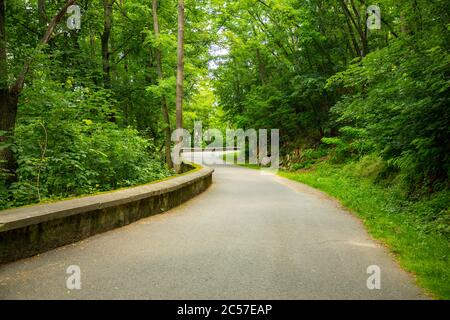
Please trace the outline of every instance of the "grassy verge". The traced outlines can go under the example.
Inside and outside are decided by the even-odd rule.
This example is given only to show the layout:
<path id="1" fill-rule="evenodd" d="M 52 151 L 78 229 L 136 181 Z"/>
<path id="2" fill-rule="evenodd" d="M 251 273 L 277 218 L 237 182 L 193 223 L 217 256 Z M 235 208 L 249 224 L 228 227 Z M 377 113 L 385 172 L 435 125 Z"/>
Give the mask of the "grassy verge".
<path id="1" fill-rule="evenodd" d="M 441 192 L 428 199 L 415 202 L 406 201 L 398 188 L 388 188 L 374 184 L 372 180 L 355 173 L 351 165 L 332 165 L 328 163 L 320 163 L 311 170 L 292 172 L 280 172 L 281 176 L 303 183 L 324 191 L 330 195 L 340 200 L 342 204 L 363 220 L 368 232 L 375 238 L 385 243 L 396 256 L 401 266 L 406 270 L 416 275 L 418 284 L 429 291 L 436 299 L 450 299 L 450 243 L 448 235 L 448 208 L 450 195 L 448 191 Z"/>

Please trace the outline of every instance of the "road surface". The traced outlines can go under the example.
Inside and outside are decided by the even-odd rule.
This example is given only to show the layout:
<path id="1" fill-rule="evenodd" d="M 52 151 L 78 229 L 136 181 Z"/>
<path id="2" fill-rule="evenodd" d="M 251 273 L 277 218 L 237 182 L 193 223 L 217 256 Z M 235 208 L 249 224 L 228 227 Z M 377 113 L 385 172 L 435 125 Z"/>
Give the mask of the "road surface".
<path id="1" fill-rule="evenodd" d="M 0 299 L 422 299 L 427 297 L 414 283 L 414 279 L 399 267 L 385 248 L 370 238 L 359 220 L 343 209 L 334 201 L 315 190 L 273 175 L 261 175 L 259 171 L 239 167 L 216 165 L 213 184 L 206 192 L 169 212 L 144 219 L 125 227 L 94 236 L 88 239 L 31 258 L 0 266 Z M 81 290 L 69 290 L 66 285 L 67 268 L 72 265 L 80 266 Z M 380 289 L 369 290 L 367 286 L 367 268 L 374 265 L 380 268 Z"/>

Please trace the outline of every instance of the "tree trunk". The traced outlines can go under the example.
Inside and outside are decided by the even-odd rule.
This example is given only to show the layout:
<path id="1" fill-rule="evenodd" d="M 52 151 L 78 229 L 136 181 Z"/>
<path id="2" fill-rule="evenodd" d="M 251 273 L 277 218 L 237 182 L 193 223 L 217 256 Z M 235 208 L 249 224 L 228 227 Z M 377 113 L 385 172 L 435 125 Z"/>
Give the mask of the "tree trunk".
<path id="1" fill-rule="evenodd" d="M 112 25 L 112 13 L 113 15 L 112 4 L 113 2 L 110 0 L 103 0 L 104 14 L 104 29 L 103 33 L 101 37 L 102 53 L 103 71 L 103 80 L 105 88 L 110 88 L 111 83 L 110 68 L 110 58 L 109 43 Z"/>
<path id="2" fill-rule="evenodd" d="M 356 25 L 355 26 L 357 29 L 360 36 L 361 41 L 362 45 L 362 53 L 363 57 L 368 54 L 368 49 L 367 30 L 367 25 L 366 21 L 368 17 L 367 13 L 363 16 L 365 17 L 364 22 L 362 16 L 358 10 L 354 2 L 354 0 L 350 0 L 351 5 L 352 9 L 355 14 Z"/>
<path id="3" fill-rule="evenodd" d="M 166 126 L 164 130 L 165 134 L 165 157 L 166 163 L 171 169 L 173 166 L 171 155 L 171 129 L 169 113 L 166 96 L 162 92 L 161 99 L 161 108 L 164 121 Z M 157 0 L 153 0 L 152 5 L 153 21 L 155 37 L 159 41 L 160 35 L 158 19 L 157 10 L 158 5 Z M 158 44 L 156 50 L 156 54 L 157 70 L 158 78 L 161 82 L 163 80 L 162 57 L 161 49 L 159 42 Z"/>
<path id="4" fill-rule="evenodd" d="M 2 147 L 2 144 L 9 144 L 13 143 L 12 137 L 14 134 L 15 122 L 17 113 L 18 95 L 11 92 L 6 88 L 2 88 L 0 91 L 0 131 L 6 132 L 5 136 L 0 132 L 0 170 L 3 169 L 7 171 L 8 175 L 8 181 L 12 183 L 15 179 L 15 172 L 17 168 L 17 162 L 11 147 Z"/>
<path id="5" fill-rule="evenodd" d="M 261 85 L 265 85 L 266 72 L 264 62 L 261 56 L 260 50 L 257 47 L 256 50 L 256 55 L 258 62 L 259 73 Z"/>
<path id="6" fill-rule="evenodd" d="M 401 12 L 400 15 L 400 21 L 401 29 L 401 33 L 405 34 L 407 33 L 407 29 L 405 16 L 404 12 Z"/>
<path id="7" fill-rule="evenodd" d="M 0 0 L 0 170 L 7 170 L 10 175 L 8 176 L 14 178 L 14 173 L 17 166 L 14 155 L 10 147 L 6 147 L 5 144 L 13 143 L 10 138 L 13 134 L 17 110 L 17 106 L 18 96 L 11 93 L 8 84 L 8 72 L 6 46 L 6 22 L 5 20 L 6 16 L 4 0 Z"/>
<path id="8" fill-rule="evenodd" d="M 0 89 L 8 89 L 7 65 L 6 42 L 6 24 L 5 20 L 6 16 L 5 11 L 5 5 L 4 0 L 0 0 Z"/>
<path id="9" fill-rule="evenodd" d="M 177 69 L 176 92 L 176 129 L 183 129 L 183 91 L 184 69 L 184 0 L 179 0 L 178 11 L 178 35 L 177 58 Z M 177 172 L 181 172 L 181 166 L 176 164 L 175 168 Z M 181 143 L 181 136 L 177 136 L 177 143 Z"/>
<path id="10" fill-rule="evenodd" d="M 184 0 L 179 0 L 178 25 L 178 37 L 177 60 L 177 70 L 176 93 L 176 125 L 177 129 L 182 129 L 183 127 L 182 106 L 183 108 L 183 91 L 184 69 Z"/>
<path id="11" fill-rule="evenodd" d="M 41 26 L 45 26 L 47 22 L 46 10 L 45 1 L 47 0 L 38 0 L 38 5 L 39 21 Z"/>
<path id="12" fill-rule="evenodd" d="M 353 9 L 355 12 L 356 18 L 353 16 L 345 1 L 343 0 L 339 0 L 340 3 L 344 13 L 348 20 L 348 22 L 347 22 L 349 26 L 351 35 L 353 36 L 353 30 L 352 26 L 355 28 L 359 36 L 361 43 L 361 45 L 359 54 L 363 59 L 366 55 L 368 50 L 367 45 L 367 39 L 364 32 L 364 28 L 357 21 L 359 13 L 355 7 Z M 356 45 L 356 41 L 354 44 Z M 352 3 L 353 5 L 353 0 Z"/>

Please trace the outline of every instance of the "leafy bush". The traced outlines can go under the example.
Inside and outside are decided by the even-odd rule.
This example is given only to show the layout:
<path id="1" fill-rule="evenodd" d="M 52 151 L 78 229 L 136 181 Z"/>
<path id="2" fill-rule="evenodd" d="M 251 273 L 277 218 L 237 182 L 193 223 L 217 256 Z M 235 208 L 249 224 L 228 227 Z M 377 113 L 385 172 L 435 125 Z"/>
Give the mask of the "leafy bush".
<path id="1" fill-rule="evenodd" d="M 342 162 L 351 159 L 359 158 L 373 151 L 373 145 L 368 137 L 367 130 L 361 128 L 357 128 L 345 126 L 338 131 L 342 134 L 338 137 L 325 137 L 321 139 L 324 144 L 334 147 L 330 153 L 332 155 L 332 159 L 336 162 Z"/>
<path id="2" fill-rule="evenodd" d="M 109 119 L 112 113 L 120 116 L 112 106 L 113 101 L 108 91 L 101 89 L 94 91 L 82 88 L 67 90 L 66 85 L 46 80 L 36 81 L 34 86 L 27 88 L 24 93 L 15 134 L 18 164 L 17 179 L 8 189 L 4 183 L 0 183 L 0 208 L 6 208 L 34 203 L 45 200 L 76 196 L 154 181 L 174 174 L 165 165 L 152 141 L 140 137 L 137 130 L 130 128 L 123 128 Z"/>
<path id="3" fill-rule="evenodd" d="M 399 170 L 412 191 L 424 187 L 428 190 L 448 181 L 450 146 L 448 139 L 450 135 L 448 106 L 450 105 L 449 78 L 450 54 L 437 41 L 430 50 L 430 41 L 410 37 L 395 41 L 388 47 L 369 54 L 360 62 L 351 66 L 345 71 L 332 76 L 328 83 L 328 89 L 333 90 L 340 88 L 346 93 L 332 109 L 337 124 L 344 125 L 339 138 L 324 138 L 324 143 L 336 145 L 336 155 L 342 158 L 355 154 L 361 155 L 370 150 L 376 151 L 393 167 Z M 353 140 L 348 140 L 349 135 Z M 358 137 L 353 136 L 356 132 Z"/>
<path id="4" fill-rule="evenodd" d="M 322 158 L 327 155 L 327 150 L 324 148 L 318 148 L 316 149 L 311 148 L 307 149 L 304 149 L 301 153 L 300 157 L 300 161 L 292 165 L 292 169 L 294 170 L 307 169 L 309 168 Z"/>

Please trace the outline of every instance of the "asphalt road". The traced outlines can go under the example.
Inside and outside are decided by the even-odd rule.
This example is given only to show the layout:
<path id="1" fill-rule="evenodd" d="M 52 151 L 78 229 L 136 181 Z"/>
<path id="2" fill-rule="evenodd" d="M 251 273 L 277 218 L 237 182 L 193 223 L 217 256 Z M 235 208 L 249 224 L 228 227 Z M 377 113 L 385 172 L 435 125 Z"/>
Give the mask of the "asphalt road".
<path id="1" fill-rule="evenodd" d="M 414 279 L 400 268 L 385 248 L 370 238 L 359 220 L 344 210 L 334 201 L 314 189 L 272 175 L 261 175 L 259 171 L 237 167 L 217 165 L 213 185 L 204 193 L 181 206 L 166 213 L 141 220 L 133 224 L 31 258 L 0 266 L 0 299 L 302 299 L 421 299 L 426 297 L 414 283 Z M 78 265 L 81 271 L 81 290 L 70 290 L 66 287 L 67 269 L 71 265 Z M 367 286 L 367 268 L 372 265 L 380 266 L 380 289 L 369 290 Z"/>

